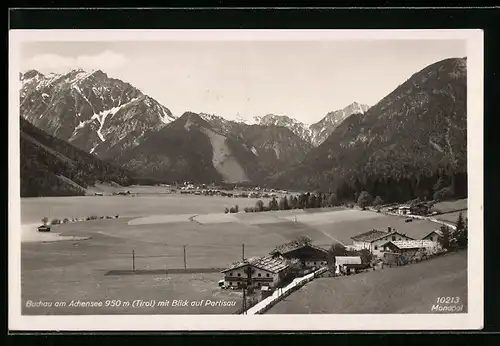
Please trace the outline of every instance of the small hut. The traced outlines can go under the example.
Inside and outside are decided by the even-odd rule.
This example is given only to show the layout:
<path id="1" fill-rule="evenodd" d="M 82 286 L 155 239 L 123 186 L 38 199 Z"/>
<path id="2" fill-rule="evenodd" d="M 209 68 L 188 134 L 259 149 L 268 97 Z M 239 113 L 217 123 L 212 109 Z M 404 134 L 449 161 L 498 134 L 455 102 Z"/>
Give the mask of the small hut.
<path id="1" fill-rule="evenodd" d="M 51 231 L 51 227 L 49 225 L 45 224 L 38 227 L 38 229 L 39 232 L 49 232 Z"/>

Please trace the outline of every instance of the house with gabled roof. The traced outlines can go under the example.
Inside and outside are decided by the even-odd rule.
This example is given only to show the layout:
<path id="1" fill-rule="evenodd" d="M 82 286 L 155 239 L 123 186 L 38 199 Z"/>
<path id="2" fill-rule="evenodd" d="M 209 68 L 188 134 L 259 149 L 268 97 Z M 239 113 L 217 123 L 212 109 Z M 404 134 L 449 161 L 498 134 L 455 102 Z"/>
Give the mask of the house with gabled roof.
<path id="1" fill-rule="evenodd" d="M 436 247 L 436 242 L 428 240 L 403 240 L 399 241 L 390 241 L 380 246 L 386 251 L 390 251 L 399 253 L 411 250 L 422 249 L 431 249 Z"/>
<path id="2" fill-rule="evenodd" d="M 425 240 L 428 240 L 439 243 L 443 237 L 443 232 L 440 230 L 434 230 L 428 234 L 424 237 L 421 239 Z"/>
<path id="3" fill-rule="evenodd" d="M 387 243 L 388 241 L 392 241 L 413 240 L 413 239 L 405 234 L 401 233 L 390 227 L 389 226 L 387 231 L 383 231 L 374 229 L 357 235 L 351 238 L 353 242 L 353 248 L 357 250 L 368 249 L 374 256 L 382 256 L 382 250 L 381 245 Z"/>
<path id="4" fill-rule="evenodd" d="M 271 250 L 270 255 L 275 256 L 280 256 L 289 259 L 296 259 L 300 260 L 303 266 L 307 268 L 319 267 L 327 265 L 328 251 L 320 247 L 310 244 L 310 242 L 306 242 L 296 240 L 277 246 L 272 252 Z"/>
<path id="5" fill-rule="evenodd" d="M 280 256 L 265 256 L 263 257 L 255 257 L 234 263 L 226 269 L 220 272 L 224 274 L 224 282 L 226 287 L 240 287 L 245 286 L 258 288 L 266 286 L 271 287 L 275 287 L 285 277 L 288 269 L 295 263 Z"/>
<path id="6" fill-rule="evenodd" d="M 426 240 L 405 240 L 403 241 L 390 241 L 382 245 L 384 259 L 386 263 L 403 264 L 413 260 L 418 260 L 439 252 L 442 251 L 440 244 L 434 241 Z"/>

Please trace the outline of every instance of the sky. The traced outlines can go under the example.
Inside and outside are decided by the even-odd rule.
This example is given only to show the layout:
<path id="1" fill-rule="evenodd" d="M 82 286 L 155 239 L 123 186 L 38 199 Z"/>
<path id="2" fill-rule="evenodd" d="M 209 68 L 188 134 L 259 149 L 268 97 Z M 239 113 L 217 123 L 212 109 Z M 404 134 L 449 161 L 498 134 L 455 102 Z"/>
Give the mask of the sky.
<path id="1" fill-rule="evenodd" d="M 355 101 L 372 106 L 421 69 L 442 59 L 466 56 L 466 42 L 462 40 L 385 40 L 345 41 L 192 41 L 78 42 L 31 42 L 23 44 L 21 52 L 21 67 L 23 72 L 34 69 L 44 73 L 63 73 L 78 68 L 90 71 L 100 69 L 111 77 L 120 79 L 133 85 L 171 110 L 176 117 L 187 111 L 200 112 L 218 115 L 228 119 L 251 119 L 271 113 L 290 116 L 307 124 L 317 122 L 329 112 L 343 108 Z"/>

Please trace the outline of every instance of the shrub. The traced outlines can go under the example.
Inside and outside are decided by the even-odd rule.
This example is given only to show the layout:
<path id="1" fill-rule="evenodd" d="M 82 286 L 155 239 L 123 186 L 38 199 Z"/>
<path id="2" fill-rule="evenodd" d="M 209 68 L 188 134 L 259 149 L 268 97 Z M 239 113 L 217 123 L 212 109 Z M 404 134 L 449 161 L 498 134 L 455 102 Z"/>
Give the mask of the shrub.
<path id="1" fill-rule="evenodd" d="M 115 218 L 119 218 L 119 214 L 117 214 L 116 213 Z"/>
<path id="2" fill-rule="evenodd" d="M 49 220 L 48 217 L 47 218 L 46 216 L 41 219 L 41 220 L 44 225 L 46 225 Z"/>
<path id="3" fill-rule="evenodd" d="M 113 217 L 111 216 L 106 216 L 106 219 L 113 219 Z"/>
<path id="4" fill-rule="evenodd" d="M 269 210 L 278 210 L 279 208 L 278 202 L 274 196 L 269 203 Z"/>
<path id="5" fill-rule="evenodd" d="M 256 211 L 263 211 L 264 209 L 264 202 L 262 200 L 258 200 L 256 203 L 255 208 Z"/>
<path id="6" fill-rule="evenodd" d="M 237 204 L 234 208 L 236 213 L 240 212 L 239 211 L 239 207 Z"/>
<path id="7" fill-rule="evenodd" d="M 230 213 L 236 213 L 236 211 L 234 207 L 231 207 L 229 210 Z"/>
<path id="8" fill-rule="evenodd" d="M 90 216 L 90 220 L 97 220 L 98 218 L 99 217 L 95 215 L 91 215 L 93 216 Z"/>
<path id="9" fill-rule="evenodd" d="M 100 216 L 99 219 L 104 219 L 105 217 L 104 216 Z"/>
<path id="10" fill-rule="evenodd" d="M 226 213 L 229 213 L 229 209 L 226 207 L 225 206 L 224 213 L 228 214 Z"/>
<path id="11" fill-rule="evenodd" d="M 359 195 L 357 202 L 359 207 L 363 208 L 368 206 L 371 205 L 372 201 L 372 196 L 366 191 L 362 191 Z"/>
<path id="12" fill-rule="evenodd" d="M 245 207 L 244 210 L 245 213 L 248 213 L 250 208 L 249 207 Z"/>
<path id="13" fill-rule="evenodd" d="M 376 196 L 376 197 L 373 202 L 374 207 L 375 206 L 379 206 L 383 204 L 383 201 L 381 197 L 380 196 Z"/>
<path id="14" fill-rule="evenodd" d="M 61 222 L 58 218 L 54 218 L 53 220 L 52 218 L 51 224 L 56 225 L 61 223 Z"/>
<path id="15" fill-rule="evenodd" d="M 69 223 L 70 220 L 68 218 L 64 218 L 63 223 Z"/>

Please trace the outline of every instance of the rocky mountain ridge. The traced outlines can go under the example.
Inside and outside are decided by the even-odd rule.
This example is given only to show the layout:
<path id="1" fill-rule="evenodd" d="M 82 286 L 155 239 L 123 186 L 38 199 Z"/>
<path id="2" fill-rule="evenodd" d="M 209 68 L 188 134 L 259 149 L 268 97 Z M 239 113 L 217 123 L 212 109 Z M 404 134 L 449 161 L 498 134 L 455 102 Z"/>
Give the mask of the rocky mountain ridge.
<path id="1" fill-rule="evenodd" d="M 20 76 L 22 85 L 20 92 L 20 111 L 23 118 L 49 134 L 66 141 L 87 152 L 92 153 L 102 158 L 113 156 L 139 144 L 149 133 L 157 131 L 170 122 L 175 119 L 170 110 L 128 83 L 109 77 L 100 70 L 89 72 L 78 69 L 62 74 L 52 74 L 44 75 L 34 70 L 28 71 Z"/>

